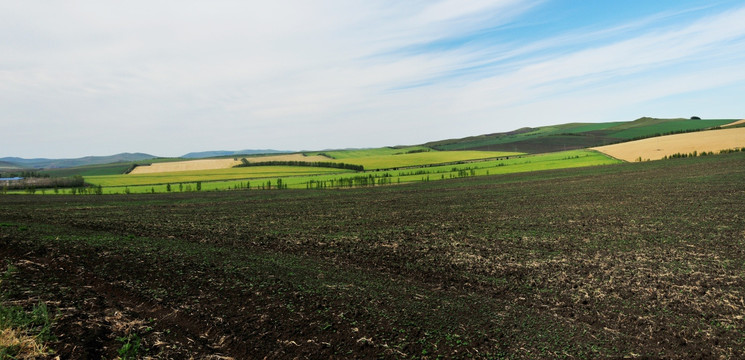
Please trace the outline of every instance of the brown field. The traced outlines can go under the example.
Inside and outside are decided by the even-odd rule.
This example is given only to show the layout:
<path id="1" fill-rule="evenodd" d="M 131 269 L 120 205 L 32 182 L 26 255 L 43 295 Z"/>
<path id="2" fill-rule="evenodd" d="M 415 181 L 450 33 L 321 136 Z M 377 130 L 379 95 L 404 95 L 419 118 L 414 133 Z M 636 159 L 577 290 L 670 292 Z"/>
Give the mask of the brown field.
<path id="1" fill-rule="evenodd" d="M 175 162 L 157 163 L 147 166 L 138 166 L 129 174 L 147 174 L 169 172 L 189 171 L 198 170 L 213 170 L 230 168 L 241 163 L 239 156 L 237 161 L 232 158 L 222 159 L 210 159 L 192 160 Z M 328 161 L 328 158 L 321 156 L 305 156 L 301 154 L 291 154 L 287 155 L 279 155 L 256 157 L 245 157 L 250 162 L 281 161 L 306 161 L 310 162 L 323 161 Z"/>
<path id="2" fill-rule="evenodd" d="M 44 303 L 47 314 L 26 329 L 55 353 L 42 356 L 15 356 L 0 345 L 1 359 L 391 359 L 745 359 L 745 198 L 745 151 L 722 155 L 504 175 L 468 177 L 450 180 L 335 190 L 240 190 L 107 195 L 0 195 L 0 331 L 4 314 L 29 314 Z M 49 323 L 44 338 L 40 334 L 41 323 Z"/>
<path id="3" fill-rule="evenodd" d="M 742 119 L 728 124 L 722 125 L 722 127 L 726 127 L 735 126 L 743 124 L 745 124 L 745 119 Z"/>
<path id="4" fill-rule="evenodd" d="M 717 152 L 721 150 L 745 147 L 745 128 L 733 128 L 671 135 L 651 138 L 617 144 L 591 148 L 618 159 L 629 161 L 637 161 L 641 156 L 641 160 L 658 160 L 677 153 L 708 152 Z"/>

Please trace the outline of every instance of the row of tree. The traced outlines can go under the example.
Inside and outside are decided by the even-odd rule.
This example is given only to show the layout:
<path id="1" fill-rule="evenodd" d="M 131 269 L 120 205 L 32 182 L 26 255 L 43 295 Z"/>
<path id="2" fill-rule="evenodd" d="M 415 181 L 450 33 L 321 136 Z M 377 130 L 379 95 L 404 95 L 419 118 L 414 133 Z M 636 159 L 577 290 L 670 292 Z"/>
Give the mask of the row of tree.
<path id="1" fill-rule="evenodd" d="M 0 178 L 12 178 L 16 177 L 29 178 L 47 178 L 51 176 L 48 174 L 42 174 L 38 172 L 31 170 L 28 171 L 17 172 L 11 173 L 0 173 Z"/>
<path id="2" fill-rule="evenodd" d="M 0 185 L 5 191 L 10 190 L 37 189 L 55 189 L 64 188 L 85 187 L 84 177 L 77 175 L 70 177 L 24 177 L 22 180 L 0 181 Z"/>
<path id="3" fill-rule="evenodd" d="M 690 153 L 677 153 L 662 157 L 664 159 L 683 158 L 703 156 L 714 155 L 714 151 L 705 152 L 707 151 L 697 152 L 699 151 L 694 151 Z M 729 149 L 719 150 L 719 154 L 738 152 L 745 151 L 745 148 L 732 148 L 734 149 Z M 640 161 L 639 159 L 636 160 Z"/>
<path id="4" fill-rule="evenodd" d="M 367 176 L 358 176 L 325 180 L 311 180 L 306 183 L 306 189 L 320 189 L 331 188 L 354 187 L 384 185 L 391 184 L 393 178 L 388 172 L 381 175 L 375 175 L 371 174 Z"/>
<path id="5" fill-rule="evenodd" d="M 266 166 L 290 166 L 313 167 L 333 168 L 360 171 L 364 171 L 364 167 L 360 165 L 331 162 L 316 162 L 294 161 L 272 161 L 250 162 L 245 158 L 241 158 L 241 164 L 234 166 L 237 167 Z"/>
<path id="6" fill-rule="evenodd" d="M 183 193 L 185 189 L 187 193 L 192 191 L 192 189 L 191 184 L 186 184 L 186 188 L 184 188 L 184 184 L 179 182 L 178 187 L 178 191 Z M 196 191 L 201 191 L 202 189 L 202 182 L 200 181 L 195 182 Z M 171 192 L 175 190 L 169 182 L 166 186 L 166 190 L 167 192 Z M 124 191 L 129 194 L 128 189 L 128 188 Z"/>

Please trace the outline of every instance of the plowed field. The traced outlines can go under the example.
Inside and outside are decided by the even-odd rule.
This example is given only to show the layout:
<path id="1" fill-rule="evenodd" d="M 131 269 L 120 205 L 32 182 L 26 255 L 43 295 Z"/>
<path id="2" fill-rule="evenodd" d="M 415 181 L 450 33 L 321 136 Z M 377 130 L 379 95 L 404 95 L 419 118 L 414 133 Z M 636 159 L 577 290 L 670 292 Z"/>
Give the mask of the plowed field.
<path id="1" fill-rule="evenodd" d="M 395 186 L 333 190 L 244 191 L 134 195 L 0 196 L 0 258 L 4 260 L 0 302 L 29 308 L 42 301 L 52 313 L 53 357 L 80 359 L 116 358 L 128 340 L 141 339 L 134 351 L 138 357 L 263 359 L 328 358 L 732 358 L 745 358 L 745 152 L 724 155 L 497 176 L 487 176 Z"/>

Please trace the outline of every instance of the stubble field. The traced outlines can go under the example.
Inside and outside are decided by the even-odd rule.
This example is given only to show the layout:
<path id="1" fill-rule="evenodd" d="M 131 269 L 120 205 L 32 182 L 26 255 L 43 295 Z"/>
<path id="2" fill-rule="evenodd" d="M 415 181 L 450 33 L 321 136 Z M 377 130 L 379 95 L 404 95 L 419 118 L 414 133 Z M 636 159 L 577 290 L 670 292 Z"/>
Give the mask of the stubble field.
<path id="1" fill-rule="evenodd" d="M 0 196 L 0 256 L 7 260 L 2 290 L 4 302 L 27 307 L 45 302 L 54 316 L 50 347 L 65 358 L 114 358 L 129 340 L 140 339 L 135 355 L 159 358 L 362 358 L 605 358 L 610 357 L 743 358 L 745 345 L 745 153 L 707 157 L 459 179 L 396 186 L 334 190 L 245 191 L 140 195 L 75 196 Z"/>
<path id="2" fill-rule="evenodd" d="M 745 128 L 731 128 L 671 135 L 656 137 L 634 141 L 592 148 L 615 158 L 627 161 L 646 160 L 657 160 L 677 154 L 687 154 L 695 152 L 712 152 L 719 153 L 719 151 L 743 147 L 745 143 Z"/>

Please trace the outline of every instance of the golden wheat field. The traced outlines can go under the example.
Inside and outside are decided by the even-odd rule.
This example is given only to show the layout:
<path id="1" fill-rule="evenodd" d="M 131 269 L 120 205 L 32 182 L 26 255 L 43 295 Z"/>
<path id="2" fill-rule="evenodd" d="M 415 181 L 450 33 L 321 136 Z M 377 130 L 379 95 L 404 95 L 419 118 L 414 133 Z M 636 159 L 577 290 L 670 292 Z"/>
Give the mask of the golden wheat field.
<path id="1" fill-rule="evenodd" d="M 648 160 L 658 160 L 677 153 L 708 152 L 718 152 L 722 150 L 745 147 L 745 128 L 732 128 L 671 135 L 651 138 L 616 144 L 592 148 L 615 158 L 627 161 Z"/>
<path id="2" fill-rule="evenodd" d="M 218 159 L 206 159 L 192 160 L 173 162 L 155 163 L 150 165 L 137 167 L 129 174 L 145 174 L 201 170 L 213 170 L 230 168 L 241 163 L 240 156 L 236 158 Z M 255 157 L 246 157 L 246 161 L 253 162 L 278 161 L 304 161 L 311 162 L 328 161 L 328 158 L 321 156 L 305 156 L 302 154 L 291 154 L 287 155 L 278 155 Z"/>

